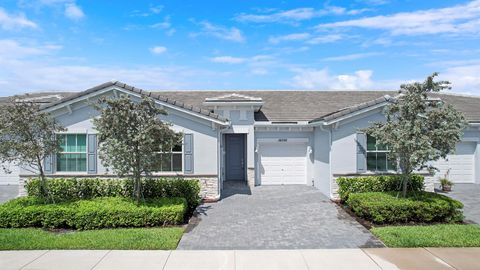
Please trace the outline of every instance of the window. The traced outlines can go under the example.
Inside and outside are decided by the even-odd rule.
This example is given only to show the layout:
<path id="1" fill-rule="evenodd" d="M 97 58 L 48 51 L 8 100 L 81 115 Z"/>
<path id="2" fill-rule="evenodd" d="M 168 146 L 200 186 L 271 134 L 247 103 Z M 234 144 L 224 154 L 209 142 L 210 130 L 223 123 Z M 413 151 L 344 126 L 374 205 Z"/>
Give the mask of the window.
<path id="1" fill-rule="evenodd" d="M 396 165 L 393 161 L 388 159 L 389 153 L 388 147 L 377 143 L 375 138 L 367 134 L 367 170 L 372 171 L 387 171 L 396 170 Z"/>
<path id="2" fill-rule="evenodd" d="M 60 134 L 56 136 L 60 142 L 61 152 L 57 156 L 57 171 L 62 172 L 85 172 L 87 169 L 87 153 L 86 134 Z"/>
<path id="3" fill-rule="evenodd" d="M 156 162 L 154 171 L 161 172 L 173 172 L 182 171 L 182 146 L 183 145 L 179 144 L 170 149 L 172 150 L 168 152 L 159 152 L 158 155 Z"/>

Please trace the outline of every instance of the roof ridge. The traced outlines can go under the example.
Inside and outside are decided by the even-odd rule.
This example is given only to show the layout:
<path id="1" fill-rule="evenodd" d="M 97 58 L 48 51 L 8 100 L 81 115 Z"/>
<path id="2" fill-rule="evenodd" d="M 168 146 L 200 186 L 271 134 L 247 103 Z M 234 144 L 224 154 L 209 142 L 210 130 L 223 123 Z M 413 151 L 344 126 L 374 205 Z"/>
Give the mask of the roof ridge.
<path id="1" fill-rule="evenodd" d="M 65 97 L 56 102 L 47 105 L 41 108 L 42 110 L 47 109 L 73 99 L 78 98 L 83 96 L 114 85 L 127 90 L 134 92 L 143 96 L 147 96 L 162 102 L 165 102 L 176 107 L 185 109 L 217 120 L 224 121 L 229 120 L 224 117 L 207 110 L 201 108 L 188 105 L 184 103 L 161 95 L 153 92 L 144 90 L 140 88 L 129 85 L 120 81 L 112 80 L 113 81 L 106 82 L 88 89 L 77 93 L 71 96 Z"/>
<path id="2" fill-rule="evenodd" d="M 393 97 L 387 94 L 375 99 L 345 107 L 341 109 L 334 112 L 329 113 L 314 119 L 309 122 L 317 122 L 323 120 L 329 121 L 348 114 L 379 104 L 385 102 L 389 102 L 396 99 L 397 96 Z"/>

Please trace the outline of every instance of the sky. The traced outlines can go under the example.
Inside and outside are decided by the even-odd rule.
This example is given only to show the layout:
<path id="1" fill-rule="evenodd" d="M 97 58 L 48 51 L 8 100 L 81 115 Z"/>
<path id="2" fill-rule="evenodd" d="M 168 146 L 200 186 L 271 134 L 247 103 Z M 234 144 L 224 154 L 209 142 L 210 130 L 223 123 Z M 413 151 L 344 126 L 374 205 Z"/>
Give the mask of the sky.
<path id="1" fill-rule="evenodd" d="M 417 1 L 413 0 L 293 1 L 265 0 L 261 1 L 193 0 L 178 1 L 52 0 L 0 0 L 0 96 L 42 91 L 80 91 L 111 80 L 117 80 L 148 90 L 174 90 L 195 89 L 224 90 L 246 89 L 283 90 L 397 90 L 400 84 L 422 80 L 432 72 L 440 72 L 440 79 L 452 81 L 452 92 L 480 95 L 480 1 Z"/>

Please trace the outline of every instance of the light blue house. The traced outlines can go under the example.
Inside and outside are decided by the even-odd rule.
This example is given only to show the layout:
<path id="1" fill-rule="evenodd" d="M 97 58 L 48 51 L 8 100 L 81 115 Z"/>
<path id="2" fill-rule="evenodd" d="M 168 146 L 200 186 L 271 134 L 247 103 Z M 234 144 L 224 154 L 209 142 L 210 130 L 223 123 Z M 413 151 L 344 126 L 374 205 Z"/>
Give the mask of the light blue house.
<path id="1" fill-rule="evenodd" d="M 47 102 L 42 109 L 66 127 L 67 131 L 61 134 L 63 152 L 45 161 L 45 169 L 51 177 L 75 176 L 80 177 L 109 177 L 113 173 L 103 166 L 98 156 L 96 132 L 91 120 L 99 115 L 92 105 L 99 97 L 127 95 L 138 100 L 143 94 L 152 97 L 160 107 L 167 111 L 168 116 L 161 116 L 162 120 L 171 123 L 173 129 L 184 133 L 183 143 L 173 148 L 171 153 L 159 153 L 157 176 L 175 176 L 201 180 L 203 197 L 214 200 L 220 198 L 225 181 L 245 181 L 249 186 L 266 185 L 313 185 L 332 199 L 337 198 L 336 177 L 343 176 L 383 173 L 395 173 L 387 160 L 388 150 L 377 147 L 374 140 L 358 130 L 369 126 L 371 122 L 384 120 L 383 108 L 397 93 L 393 91 L 179 91 L 148 92 L 116 81 L 106 83 L 79 93 L 61 93 L 62 99 Z M 461 142 L 457 146 L 457 151 L 446 159 L 436 162 L 440 172 L 427 178 L 426 189 L 433 190 L 433 182 L 448 171 L 450 180 L 457 183 L 480 183 L 480 97 L 473 97 L 438 93 L 437 98 L 451 104 L 464 113 L 469 123 Z M 18 168 L 12 176 L 0 175 L 2 183 L 23 182 L 31 173 Z"/>

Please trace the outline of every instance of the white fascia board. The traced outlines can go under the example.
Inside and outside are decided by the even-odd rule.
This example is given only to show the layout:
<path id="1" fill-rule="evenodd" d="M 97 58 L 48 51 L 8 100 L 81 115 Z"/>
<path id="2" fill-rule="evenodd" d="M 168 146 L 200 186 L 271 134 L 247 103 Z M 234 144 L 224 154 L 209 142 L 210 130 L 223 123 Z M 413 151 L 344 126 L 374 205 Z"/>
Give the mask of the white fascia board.
<path id="1" fill-rule="evenodd" d="M 86 95 L 64 102 L 48 108 L 42 111 L 49 113 L 66 106 L 69 106 L 74 103 L 84 100 L 89 99 L 95 96 L 103 94 L 110 91 L 119 91 L 126 94 L 140 98 L 142 98 L 142 95 L 125 89 L 114 86 L 109 86 L 104 89 L 90 93 Z M 173 110 L 180 111 L 189 115 L 192 115 L 203 119 L 209 121 L 216 123 L 220 125 L 228 126 L 230 122 L 226 121 L 226 122 L 208 117 L 198 113 L 182 108 L 173 105 L 156 99 L 152 97 L 156 104 L 169 108 Z"/>
<path id="2" fill-rule="evenodd" d="M 308 143 L 310 139 L 306 138 L 287 138 L 285 139 L 280 137 L 278 138 L 258 138 L 257 141 L 258 144 L 265 143 L 284 143 L 288 142 L 293 143 Z"/>
<path id="3" fill-rule="evenodd" d="M 330 125 L 353 117 L 358 116 L 360 115 L 376 109 L 384 107 L 388 102 L 383 102 L 373 106 L 356 111 L 340 117 L 334 119 L 330 121 L 324 122 L 324 125 Z"/>
<path id="4" fill-rule="evenodd" d="M 235 109 L 240 108 L 250 108 L 256 111 L 257 112 L 260 110 L 264 103 L 263 101 L 259 102 L 260 101 L 255 101 L 235 102 L 214 102 L 207 101 L 203 102 L 204 106 L 216 109 L 219 108 L 223 109 L 224 108 L 231 108 Z"/>
<path id="5" fill-rule="evenodd" d="M 312 125 L 307 122 L 309 121 L 291 121 L 293 122 L 297 122 L 296 124 L 292 123 L 284 123 L 286 124 L 279 123 L 265 122 L 261 121 L 263 122 L 255 122 L 254 125 L 256 127 L 308 127 Z"/>
<path id="6" fill-rule="evenodd" d="M 264 105 L 264 102 L 262 101 L 239 101 L 235 102 L 235 101 L 230 102 L 224 101 L 206 101 L 202 103 L 206 106 L 228 106 L 232 105 L 239 106 L 260 106 Z"/>

